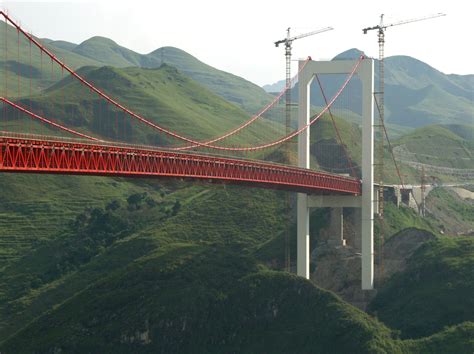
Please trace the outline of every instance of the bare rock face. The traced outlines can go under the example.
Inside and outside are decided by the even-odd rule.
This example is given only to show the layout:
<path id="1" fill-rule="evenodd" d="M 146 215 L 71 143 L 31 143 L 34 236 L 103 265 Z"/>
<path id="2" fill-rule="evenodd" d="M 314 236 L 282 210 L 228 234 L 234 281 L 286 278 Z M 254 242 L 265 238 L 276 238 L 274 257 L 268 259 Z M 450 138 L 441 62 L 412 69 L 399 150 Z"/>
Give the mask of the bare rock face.
<path id="1" fill-rule="evenodd" d="M 346 301 L 359 308 L 365 310 L 366 306 L 375 295 L 375 291 L 361 291 L 361 254 L 351 247 L 347 246 L 332 247 L 328 245 L 322 244 L 312 252 L 312 261 L 315 266 L 314 272 L 311 275 L 311 280 L 321 287 L 333 291 Z"/>
<path id="2" fill-rule="evenodd" d="M 356 248 L 351 246 L 352 242 L 348 240 L 349 246 L 332 246 L 327 242 L 321 240 L 311 255 L 312 263 L 315 267 L 311 275 L 311 280 L 321 287 L 333 291 L 346 301 L 359 308 L 365 310 L 368 304 L 376 296 L 376 290 L 368 291 L 361 290 L 361 256 L 359 247 Z M 408 228 L 394 235 L 385 243 L 384 250 L 384 273 L 380 274 L 378 265 L 376 262 L 376 275 L 375 282 L 376 286 L 386 280 L 393 274 L 404 270 L 408 259 L 422 244 L 436 237 L 430 232 L 413 228 Z M 323 239 L 329 239 L 326 234 L 329 230 L 322 230 Z"/>
<path id="3" fill-rule="evenodd" d="M 435 238 L 435 236 L 430 232 L 414 228 L 408 228 L 392 236 L 384 245 L 384 273 L 382 279 L 382 281 L 386 279 L 396 272 L 405 271 L 407 260 L 422 244 Z"/>

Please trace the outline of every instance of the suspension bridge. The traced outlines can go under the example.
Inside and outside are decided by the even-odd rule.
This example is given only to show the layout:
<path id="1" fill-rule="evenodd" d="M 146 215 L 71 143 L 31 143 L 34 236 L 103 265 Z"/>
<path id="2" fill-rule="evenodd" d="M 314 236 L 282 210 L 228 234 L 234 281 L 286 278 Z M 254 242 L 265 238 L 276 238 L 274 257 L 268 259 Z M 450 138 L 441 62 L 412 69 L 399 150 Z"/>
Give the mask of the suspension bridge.
<path id="1" fill-rule="evenodd" d="M 373 60 L 362 56 L 356 60 L 317 62 L 310 59 L 300 61 L 297 76 L 261 110 L 235 127 L 216 136 L 198 139 L 162 125 L 156 117 L 147 117 L 134 107 L 130 107 L 94 83 L 85 75 L 69 66 L 38 39 L 26 31 L 4 11 L 0 11 L 5 23 L 5 37 L 3 41 L 3 58 L 4 66 L 2 82 L 3 92 L 0 96 L 3 117 L 0 123 L 0 172 L 75 175 L 94 175 L 114 177 L 162 177 L 205 181 L 297 192 L 297 274 L 309 278 L 309 211 L 311 207 L 334 207 L 342 214 L 342 207 L 353 207 L 361 209 L 362 259 L 362 288 L 373 289 L 373 217 L 375 200 L 373 190 Z M 37 107 L 38 92 L 33 86 L 33 78 L 50 70 L 50 82 L 75 82 L 82 90 L 83 97 L 93 98 L 96 107 L 90 111 L 93 119 L 106 125 L 115 122 L 115 136 L 83 125 L 68 124 L 68 116 L 54 116 L 54 105 L 60 105 L 70 98 L 63 96 L 63 102 L 45 102 L 51 106 L 47 113 Z M 332 111 L 356 76 L 361 81 L 362 152 L 360 171 L 356 172 L 337 127 Z M 324 115 L 330 115 L 347 163 L 344 174 L 310 169 L 310 128 Z M 280 103 L 297 79 L 299 87 L 298 125 L 290 132 L 278 121 L 277 112 L 283 112 Z M 279 148 L 298 140 L 297 167 L 277 160 Z M 312 115 L 310 103 L 310 88 L 314 77 L 318 81 L 325 104 Z M 329 99 L 325 94 L 319 76 L 331 74 L 345 75 Z M 149 131 L 159 135 L 161 144 L 154 145 L 133 140 L 133 131 Z M 32 62 L 40 62 L 40 73 L 34 72 Z M 12 66 L 17 75 L 8 74 Z"/>

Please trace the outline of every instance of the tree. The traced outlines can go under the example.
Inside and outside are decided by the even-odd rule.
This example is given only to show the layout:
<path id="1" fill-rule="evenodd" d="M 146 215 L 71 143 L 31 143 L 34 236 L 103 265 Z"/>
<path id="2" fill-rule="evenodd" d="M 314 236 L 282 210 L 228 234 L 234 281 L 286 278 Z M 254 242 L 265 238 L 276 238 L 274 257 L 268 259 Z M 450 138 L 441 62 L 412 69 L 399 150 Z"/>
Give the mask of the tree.
<path id="1" fill-rule="evenodd" d="M 106 209 L 108 211 L 114 211 L 120 208 L 120 202 L 117 200 L 113 200 L 107 204 Z"/>
<path id="2" fill-rule="evenodd" d="M 181 207 L 181 204 L 179 200 L 176 200 L 172 208 L 172 216 L 175 216 L 177 214 Z"/>
<path id="3" fill-rule="evenodd" d="M 134 208 L 136 210 L 140 209 L 141 204 L 144 199 L 146 198 L 147 194 L 147 192 L 143 192 L 145 193 L 138 193 L 130 195 L 127 199 L 127 203 L 128 203 L 130 209 Z"/>

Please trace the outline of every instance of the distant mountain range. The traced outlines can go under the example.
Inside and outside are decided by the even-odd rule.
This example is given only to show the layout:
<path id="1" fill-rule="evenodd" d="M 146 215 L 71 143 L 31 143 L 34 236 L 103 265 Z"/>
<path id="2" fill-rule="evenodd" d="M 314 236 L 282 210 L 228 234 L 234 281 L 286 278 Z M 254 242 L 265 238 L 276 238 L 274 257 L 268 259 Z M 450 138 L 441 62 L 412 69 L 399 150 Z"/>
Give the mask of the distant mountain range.
<path id="1" fill-rule="evenodd" d="M 474 124 L 474 75 L 446 75 L 418 60 L 407 56 L 386 57 L 386 91 L 385 100 L 386 120 L 391 128 L 404 132 L 409 129 L 432 124 Z M 77 69 L 83 66 L 103 66 L 156 68 L 164 63 L 176 67 L 179 71 L 228 101 L 239 106 L 249 113 L 254 113 L 267 104 L 272 98 L 268 92 L 281 91 L 284 81 L 262 88 L 238 76 L 219 70 L 208 65 L 182 50 L 172 47 L 162 47 L 148 54 L 140 54 L 119 45 L 110 39 L 102 37 L 93 37 L 79 44 L 58 40 L 42 39 L 43 43 L 69 65 Z M 9 44 L 7 57 L 0 58 L 0 73 L 6 70 L 9 82 L 7 96 L 13 92 L 14 98 L 17 94 L 18 81 L 20 84 L 20 94 L 30 91 L 30 82 L 29 73 L 33 74 L 31 90 L 38 93 L 61 79 L 63 74 L 58 67 L 53 74 L 50 66 L 40 63 L 39 58 L 34 58 L 31 64 L 32 68 L 26 63 L 18 64 L 15 46 Z M 10 43 L 16 43 L 17 39 L 16 30 L 9 26 L 0 26 L 0 47 L 4 46 L 5 39 Z M 344 78 L 334 79 L 322 78 L 323 85 L 328 92 L 334 91 Z M 333 59 L 356 59 L 362 52 L 357 49 L 351 49 L 338 55 Z M 346 105 L 353 111 L 359 114 L 356 102 L 361 102 L 355 89 Z M 321 106 L 323 102 L 318 92 L 312 92 L 312 105 Z M 21 55 L 27 56 L 29 48 L 27 41 L 23 41 L 20 49 Z M 293 93 L 293 100 L 297 100 L 297 88 Z M 5 28 L 9 29 L 5 35 Z"/>
<path id="2" fill-rule="evenodd" d="M 393 125 L 412 128 L 432 124 L 474 124 L 474 75 L 466 75 L 444 74 L 425 63 L 409 56 L 393 56 L 385 59 L 385 105 L 387 122 Z M 336 56 L 333 60 L 345 60 L 358 58 L 362 52 L 357 49 L 351 49 Z M 340 84 L 341 78 L 331 79 L 323 80 L 323 86 L 329 91 L 334 91 Z M 283 79 L 275 84 L 262 86 L 268 92 L 280 92 L 283 88 L 285 83 Z M 323 102 L 318 91 L 313 93 L 311 99 L 312 104 L 320 106 Z M 376 66 L 376 88 L 378 80 L 378 60 Z M 297 88 L 293 92 L 293 100 L 297 100 Z"/>
<path id="3" fill-rule="evenodd" d="M 204 63 L 181 49 L 170 47 L 162 47 L 148 54 L 140 54 L 119 45 L 112 40 L 107 38 L 97 36 L 89 39 L 78 45 L 64 41 L 55 41 L 48 39 L 43 39 L 53 51 L 58 47 L 62 53 L 68 51 L 64 55 L 67 59 L 67 54 L 81 57 L 89 61 L 93 60 L 100 65 L 107 65 L 117 67 L 125 67 L 136 66 L 146 68 L 158 68 L 164 63 L 175 67 L 184 74 L 212 91 L 216 94 L 252 113 L 257 111 L 271 100 L 271 96 L 255 84 L 235 75 L 219 70 Z"/>
<path id="4" fill-rule="evenodd" d="M 214 68 L 206 64 L 184 51 L 173 47 L 166 47 L 160 48 L 148 54 L 140 54 L 119 45 L 110 39 L 96 36 L 78 44 L 71 43 L 66 41 L 43 38 L 39 40 L 58 57 L 76 70 L 84 66 L 104 66 L 125 67 L 136 66 L 146 68 L 159 68 L 163 63 L 173 66 L 184 74 L 228 101 L 236 104 L 248 112 L 254 113 L 270 101 L 272 97 L 256 84 L 232 74 Z M 34 50 L 31 63 L 24 62 L 18 63 L 17 43 L 18 41 L 16 29 L 10 26 L 0 26 L 0 48 L 4 48 L 7 41 L 8 54 L 0 58 L 0 77 L 5 72 L 8 81 L 7 96 L 17 97 L 19 90 L 21 94 L 28 93 L 31 87 L 33 93 L 39 92 L 63 78 L 63 72 L 58 68 L 54 68 L 53 73 L 48 61 L 40 61 L 40 56 Z M 29 44 L 26 40 L 20 39 L 20 58 L 29 58 Z"/>

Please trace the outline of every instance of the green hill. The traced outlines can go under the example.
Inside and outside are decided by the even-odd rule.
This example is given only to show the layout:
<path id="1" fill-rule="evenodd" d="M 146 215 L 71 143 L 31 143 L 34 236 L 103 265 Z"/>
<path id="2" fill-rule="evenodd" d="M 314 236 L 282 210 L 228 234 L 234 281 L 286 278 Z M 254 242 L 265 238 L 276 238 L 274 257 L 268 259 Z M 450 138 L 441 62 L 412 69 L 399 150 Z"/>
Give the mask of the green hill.
<path id="1" fill-rule="evenodd" d="M 447 235 L 471 235 L 474 229 L 474 204 L 471 199 L 466 198 L 462 198 L 451 188 L 447 188 L 437 187 L 430 192 L 426 199 L 426 207 L 429 213 L 429 217 L 434 225 L 438 225 L 438 228 Z"/>
<path id="2" fill-rule="evenodd" d="M 393 56 L 385 59 L 386 106 L 388 110 L 387 121 L 392 124 L 414 128 L 432 124 L 472 124 L 472 114 L 474 107 L 474 98 L 472 94 L 474 87 L 474 81 L 471 75 L 446 75 L 425 63 L 408 56 Z"/>
<path id="3" fill-rule="evenodd" d="M 158 49 L 148 54 L 140 54 L 119 45 L 110 39 L 102 37 L 93 37 L 78 45 L 69 42 L 46 39 L 41 40 L 56 56 L 64 61 L 75 70 L 87 65 L 125 67 L 132 66 L 146 68 L 158 68 L 164 63 L 173 66 L 214 93 L 239 106 L 248 112 L 254 113 L 258 111 L 271 100 L 271 96 L 258 86 L 244 79 L 229 73 L 214 68 L 200 61 L 196 58 L 182 50 L 172 47 L 166 47 Z M 18 97 L 18 75 L 20 79 L 20 95 L 29 95 L 31 78 L 31 93 L 37 93 L 62 79 L 65 75 L 58 66 L 54 65 L 52 74 L 50 61 L 44 54 L 42 58 L 38 49 L 32 48 L 31 64 L 29 52 L 30 48 L 28 41 L 20 37 L 20 47 L 19 64 L 17 49 L 18 38 L 16 30 L 10 26 L 0 26 L 0 48 L 5 48 L 5 43 L 8 50 L 7 57 L 0 58 L 0 76 L 5 75 L 8 80 L 7 93 L 1 93 L 5 96 Z"/>
<path id="4" fill-rule="evenodd" d="M 248 112 L 255 113 L 261 110 L 273 98 L 260 87 L 248 81 L 237 76 L 214 68 L 200 61 L 191 55 L 182 50 L 172 47 L 162 47 L 147 55 L 148 60 L 162 58 L 164 63 L 174 66 L 191 78 L 227 100 L 238 105 Z"/>
<path id="5" fill-rule="evenodd" d="M 467 99 L 472 100 L 472 96 L 471 92 L 473 83 L 472 81 L 472 75 L 447 75 L 441 72 L 421 61 L 408 56 L 394 56 L 386 58 L 388 72 L 386 75 L 387 84 L 400 85 L 416 89 L 420 89 L 432 85 L 440 88 L 444 91 L 452 95 L 459 96 Z"/>
<path id="6" fill-rule="evenodd" d="M 142 66 L 142 55 L 141 55 L 130 50 L 122 47 L 110 39 L 103 37 L 96 36 L 89 39 L 76 46 L 72 50 L 73 52 L 82 56 L 93 59 L 111 66 L 119 67 L 138 66 L 138 67 Z M 160 66 L 161 63 L 155 66 L 155 67 Z"/>
<path id="7" fill-rule="evenodd" d="M 180 49 L 172 47 L 166 47 L 160 48 L 146 55 L 137 53 L 130 50 L 119 45 L 110 39 L 102 37 L 94 37 L 85 41 L 74 48 L 73 52 L 92 59 L 97 60 L 107 65 L 120 67 L 133 66 L 148 68 L 155 68 L 160 66 L 165 63 L 172 66 L 218 95 L 250 112 L 255 112 L 259 110 L 269 102 L 271 98 L 265 91 L 256 85 L 235 75 L 216 69 L 200 61 L 191 55 Z"/>
<path id="8" fill-rule="evenodd" d="M 171 182 L 163 184 L 163 180 L 132 180 L 78 177 L 69 178 L 69 188 L 58 188 L 62 196 L 64 212 L 55 208 L 59 197 L 47 192 L 54 185 L 60 185 L 65 177 L 53 176 L 38 176 L 29 194 L 22 194 L 17 202 L 7 204 L 10 215 L 25 215 L 32 225 L 39 225 L 49 232 L 39 237 L 33 228 L 28 235 L 36 241 L 30 245 L 30 251 L 23 249 L 22 256 L 11 259 L 1 268 L 0 325 L 3 336 L 51 308 L 56 303 L 62 302 L 113 271 L 121 269 L 136 259 L 160 250 L 169 243 L 195 245 L 199 248 L 207 248 L 206 244 L 227 245 L 231 249 L 252 248 L 279 233 L 282 228 L 282 220 L 275 217 L 281 213 L 281 193 L 235 188 L 202 186 Z M 12 194 L 26 180 L 10 174 L 10 180 L 6 180 L 12 188 Z M 22 227 L 21 223 L 10 225 L 9 230 L 0 229 L 2 236 L 21 233 Z M 29 211 L 20 209 L 30 205 L 39 205 L 38 209 Z M 247 220 L 246 226 L 240 226 L 240 220 Z M 82 197 L 75 199 L 76 193 Z"/>
<path id="9" fill-rule="evenodd" d="M 133 67 L 123 68 L 101 67 L 84 67 L 79 71 L 81 75 L 92 81 L 108 94 L 116 98 L 123 104 L 150 120 L 194 139 L 204 139 L 217 136 L 236 127 L 250 118 L 246 112 L 216 95 L 170 66 L 165 65 L 160 68 L 148 69 Z M 52 86 L 42 94 L 32 97 L 32 101 L 24 99 L 20 102 L 49 117 L 54 117 L 68 126 L 86 132 L 90 132 L 106 138 L 145 144 L 159 145 L 167 143 L 166 136 L 129 118 L 102 100 L 100 101 L 78 82 L 68 77 Z M 255 141 L 257 132 L 267 137 L 275 135 L 274 124 L 259 120 L 246 136 L 247 141 Z M 29 128 L 41 133 L 54 134 L 51 130 L 40 124 L 27 123 Z M 9 120 L 10 130 L 23 129 L 16 120 Z M 243 140 L 242 136 L 237 136 L 225 141 L 230 144 Z"/>
<path id="10" fill-rule="evenodd" d="M 370 305 L 370 311 L 376 314 L 381 321 L 393 328 L 399 329 L 404 338 L 417 338 L 434 334 L 446 327 L 474 320 L 474 299 L 472 295 L 474 291 L 474 239 L 470 237 L 463 237 L 455 238 L 441 237 L 422 246 L 411 256 L 406 271 L 394 275 L 378 292 L 376 297 Z"/>
<path id="11" fill-rule="evenodd" d="M 474 75 L 446 75 L 425 63 L 408 56 L 393 56 L 385 58 L 385 121 L 392 135 L 397 135 L 411 129 L 433 124 L 472 124 L 472 116 L 474 108 Z M 331 97 L 335 93 L 342 83 L 342 77 L 325 77 L 323 74 L 321 80 L 327 95 Z M 351 101 L 337 103 L 361 115 L 360 109 L 354 102 L 360 102 L 360 91 L 351 88 L 351 83 L 347 88 L 351 93 Z M 343 52 L 334 57 L 333 60 L 356 60 L 363 52 L 354 48 Z M 311 95 L 311 103 L 316 106 L 320 106 L 324 103 L 316 84 L 313 88 Z M 284 86 L 284 81 L 279 81 L 277 84 L 263 86 L 269 92 L 279 92 Z M 375 83 L 377 91 L 378 79 L 378 61 L 375 61 Z M 293 92 L 293 100 L 297 100 L 298 91 L 296 88 Z"/>
<path id="12" fill-rule="evenodd" d="M 0 28 L 0 47 L 2 50 L 2 55 L 0 58 L 0 76 L 2 83 L 0 91 L 0 95 L 7 97 L 30 96 L 30 90 L 32 94 L 38 93 L 67 75 L 56 65 L 52 67 L 50 59 L 45 55 L 40 56 L 40 51 L 33 46 L 31 48 L 31 61 L 30 58 L 30 48 L 29 41 L 18 35 L 17 30 L 10 26 L 1 25 Z M 56 46 L 54 41 L 46 40 L 45 47 L 53 52 L 57 57 L 62 59 L 70 66 L 75 69 L 79 68 L 86 65 L 100 65 L 100 62 L 96 60 L 79 55 L 70 51 L 70 45 L 62 43 Z M 18 40 L 20 40 L 20 45 L 18 48 Z M 4 49 L 7 48 L 5 56 Z"/>
<path id="13" fill-rule="evenodd" d="M 73 51 L 73 50 L 77 45 L 77 44 L 61 40 L 57 40 L 55 41 L 51 41 L 47 42 L 51 45 L 52 45 L 57 48 L 61 48 L 69 51 Z M 44 42 L 47 39 L 42 39 L 40 40 Z"/>
<path id="14" fill-rule="evenodd" d="M 403 162 L 417 162 L 430 165 L 453 168 L 464 169 L 474 169 L 474 141 L 472 138 L 474 127 L 469 125 L 450 125 L 446 126 L 440 125 L 431 125 L 416 129 L 410 133 L 403 136 L 393 143 L 396 153 Z"/>
<path id="15" fill-rule="evenodd" d="M 405 352 L 410 353 L 421 353 L 419 354 L 428 353 L 471 353 L 474 347 L 474 335 L 473 337 L 474 326 L 474 322 L 465 322 L 460 325 L 449 327 L 440 332 L 429 337 L 417 340 L 405 340 L 402 347 Z"/>
<path id="16" fill-rule="evenodd" d="M 271 98 L 266 92 L 256 85 L 235 75 L 216 69 L 200 61 L 193 56 L 180 49 L 173 47 L 166 47 L 160 48 L 146 55 L 137 53 L 130 50 L 119 45 L 110 39 L 102 37 L 94 37 L 85 41 L 74 48 L 73 52 L 82 56 L 96 60 L 108 65 L 120 67 L 133 66 L 148 68 L 155 68 L 165 64 L 175 67 L 180 71 L 191 78 L 227 100 L 240 106 L 246 110 L 252 112 L 256 112 L 269 102 Z"/>
<path id="17" fill-rule="evenodd" d="M 136 260 L 120 271 L 114 271 L 35 320 L 2 345 L 2 351 L 20 353 L 32 351 L 45 352 L 57 348 L 67 352 L 120 352 L 189 353 L 252 352 L 271 353 L 276 352 L 308 352 L 334 350 L 341 352 L 393 351 L 396 346 L 390 339 L 390 331 L 361 312 L 344 303 L 333 295 L 317 288 L 308 282 L 282 273 L 257 271 L 251 259 L 223 248 L 176 244 L 170 245 Z M 22 338 L 33 338 L 27 345 Z"/>
<path id="18" fill-rule="evenodd" d="M 253 254 L 260 246 L 278 235 L 282 229 L 282 194 L 273 192 L 221 187 L 177 186 L 141 181 L 141 187 L 149 191 L 146 196 L 134 197 L 125 193 L 95 209 L 84 209 L 63 232 L 38 247 L 28 255 L 1 270 L 0 325 L 0 349 L 8 353 L 48 352 L 52 350 L 75 353 L 90 352 L 196 353 L 207 352 L 281 353 L 343 352 L 364 353 L 368 352 L 413 353 L 434 346 L 468 348 L 473 331 L 472 327 L 457 327 L 432 337 L 415 341 L 399 341 L 390 329 L 331 294 L 300 278 L 280 272 L 270 272 L 257 263 Z"/>

